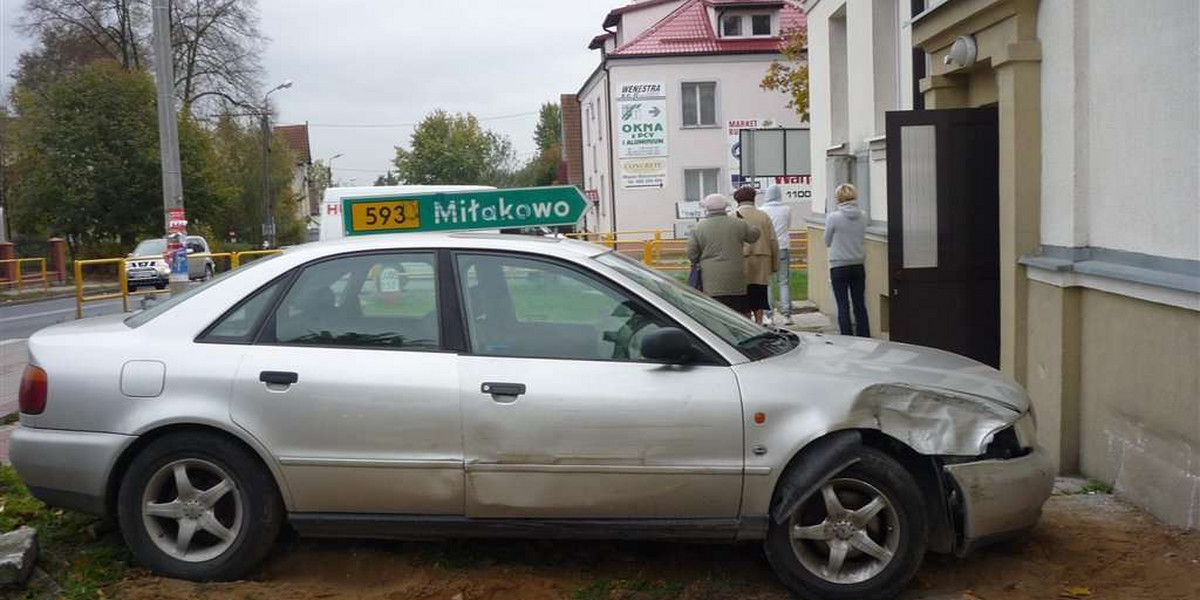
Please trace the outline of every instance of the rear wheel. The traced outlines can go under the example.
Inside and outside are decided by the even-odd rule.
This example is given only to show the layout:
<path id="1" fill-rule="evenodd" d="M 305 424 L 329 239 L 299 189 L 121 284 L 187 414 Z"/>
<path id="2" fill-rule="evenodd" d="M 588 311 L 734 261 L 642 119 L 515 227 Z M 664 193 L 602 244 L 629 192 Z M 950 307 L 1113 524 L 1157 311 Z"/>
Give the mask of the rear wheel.
<path id="1" fill-rule="evenodd" d="M 123 478 L 118 497 L 118 514 L 123 537 L 137 560 L 151 570 L 168 576 L 194 580 L 226 580 L 239 578 L 256 567 L 269 550 L 277 535 L 283 518 L 283 508 L 271 476 L 250 451 L 222 436 L 209 433 L 195 432 L 167 436 L 155 441 L 139 452 Z"/>
<path id="2" fill-rule="evenodd" d="M 781 580 L 798 596 L 818 600 L 882 600 L 896 596 L 916 573 L 923 559 L 928 535 L 919 488 L 911 475 L 902 465 L 882 452 L 865 447 L 860 450 L 859 461 L 833 477 L 799 506 L 781 524 L 772 521 L 765 546 L 768 559 Z"/>

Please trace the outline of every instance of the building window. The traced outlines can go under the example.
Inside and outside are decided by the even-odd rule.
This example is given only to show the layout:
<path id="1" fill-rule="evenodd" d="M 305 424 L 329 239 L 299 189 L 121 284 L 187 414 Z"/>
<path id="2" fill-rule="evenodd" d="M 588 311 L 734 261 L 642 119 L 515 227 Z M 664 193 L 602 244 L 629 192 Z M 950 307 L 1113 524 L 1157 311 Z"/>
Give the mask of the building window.
<path id="1" fill-rule="evenodd" d="M 721 15 L 720 22 L 720 31 L 721 37 L 731 38 L 744 37 L 767 37 L 773 35 L 772 16 L 768 13 L 740 13 L 730 14 Z"/>
<path id="2" fill-rule="evenodd" d="M 685 201 L 698 202 L 708 195 L 718 193 L 719 169 L 686 169 L 684 173 L 685 187 Z"/>
<path id="3" fill-rule="evenodd" d="M 766 14 L 751 15 L 752 28 L 751 33 L 754 36 L 769 36 L 772 34 L 771 19 L 770 15 Z"/>
<path id="4" fill-rule="evenodd" d="M 742 15 L 735 15 L 733 16 L 726 16 L 722 18 L 722 37 L 739 37 L 743 35 L 741 26 L 742 22 Z"/>
<path id="5" fill-rule="evenodd" d="M 585 122 L 586 144 L 591 145 L 592 141 L 592 104 L 589 102 L 585 109 L 586 117 Z"/>
<path id="6" fill-rule="evenodd" d="M 707 127 L 716 125 L 716 115 L 715 98 L 716 82 L 705 82 L 701 83 L 682 83 L 683 111 L 683 127 Z"/>

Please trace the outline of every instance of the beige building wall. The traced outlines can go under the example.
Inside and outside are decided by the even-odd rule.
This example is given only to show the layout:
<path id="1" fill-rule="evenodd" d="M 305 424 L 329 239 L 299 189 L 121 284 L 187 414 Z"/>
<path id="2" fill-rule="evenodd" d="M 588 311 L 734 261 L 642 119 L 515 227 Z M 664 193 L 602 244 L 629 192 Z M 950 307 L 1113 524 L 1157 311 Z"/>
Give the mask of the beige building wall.
<path id="1" fill-rule="evenodd" d="M 1189 528 L 1200 527 L 1200 361 L 1200 312 L 1159 304 L 1095 290 L 1080 290 L 1080 388 L 1081 472 L 1113 484 L 1117 493 L 1143 506 L 1167 522 Z"/>

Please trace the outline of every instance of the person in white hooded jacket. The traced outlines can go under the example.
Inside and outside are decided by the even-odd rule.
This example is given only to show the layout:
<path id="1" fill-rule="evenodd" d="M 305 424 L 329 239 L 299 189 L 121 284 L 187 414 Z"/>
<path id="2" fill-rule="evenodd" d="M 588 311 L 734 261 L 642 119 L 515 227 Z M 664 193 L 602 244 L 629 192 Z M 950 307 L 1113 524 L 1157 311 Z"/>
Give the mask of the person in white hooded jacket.
<path id="1" fill-rule="evenodd" d="M 777 285 L 777 298 L 772 298 L 775 310 L 788 324 L 792 324 L 791 311 L 789 232 L 792 211 L 792 207 L 782 201 L 782 189 L 777 185 L 771 185 L 766 189 L 764 202 L 760 209 L 770 217 L 779 244 L 779 262 L 778 269 L 775 273 Z"/>
<path id="2" fill-rule="evenodd" d="M 828 249 L 828 258 L 832 286 L 837 305 L 839 327 L 841 335 L 856 335 L 862 337 L 870 337 L 867 311 L 864 300 L 865 280 L 864 253 L 864 238 L 868 219 L 857 206 L 857 189 L 852 184 L 840 184 L 834 192 L 838 204 L 837 210 L 827 216 L 824 242 Z M 853 325 L 851 321 L 851 303 L 853 307 Z"/>

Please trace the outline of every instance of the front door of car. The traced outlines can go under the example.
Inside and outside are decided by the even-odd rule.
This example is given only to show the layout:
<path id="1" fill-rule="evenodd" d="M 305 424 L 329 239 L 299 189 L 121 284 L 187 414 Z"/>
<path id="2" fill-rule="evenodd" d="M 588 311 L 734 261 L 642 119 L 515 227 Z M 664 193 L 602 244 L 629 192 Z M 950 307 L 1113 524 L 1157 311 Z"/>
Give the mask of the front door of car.
<path id="1" fill-rule="evenodd" d="M 262 326 L 255 344 L 249 349 L 236 374 L 232 418 L 263 443 L 278 460 L 291 495 L 293 511 L 431 514 L 463 514 L 462 442 L 456 353 L 443 351 L 434 252 L 391 252 L 342 256 L 309 265 L 299 273 Z"/>
<path id="2" fill-rule="evenodd" d="M 743 463 L 740 395 L 732 370 L 711 358 L 690 366 L 666 365 L 641 359 L 639 341 L 650 332 L 673 323 L 621 289 L 574 266 L 513 254 L 459 253 L 455 263 L 468 344 L 459 366 L 464 425 L 467 516 L 493 518 L 677 518 L 734 518 L 737 514 L 741 495 Z"/>
<path id="3" fill-rule="evenodd" d="M 186 241 L 188 257 L 188 274 L 190 278 L 195 279 L 205 276 L 205 267 L 209 258 L 193 258 L 197 255 L 203 255 L 209 253 L 203 242 L 195 238 L 190 238 Z"/>

